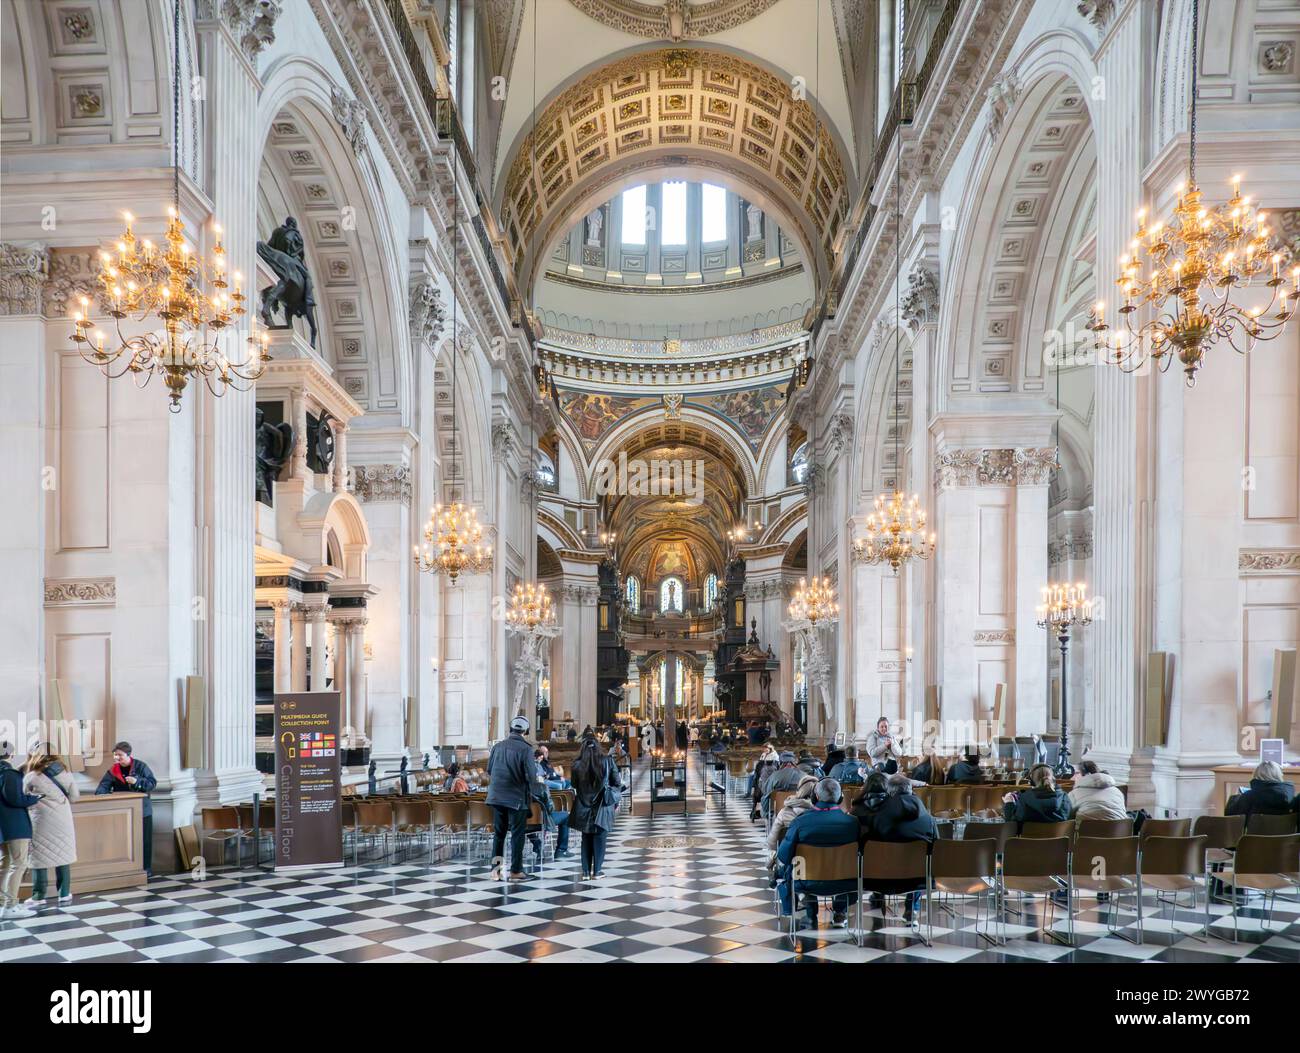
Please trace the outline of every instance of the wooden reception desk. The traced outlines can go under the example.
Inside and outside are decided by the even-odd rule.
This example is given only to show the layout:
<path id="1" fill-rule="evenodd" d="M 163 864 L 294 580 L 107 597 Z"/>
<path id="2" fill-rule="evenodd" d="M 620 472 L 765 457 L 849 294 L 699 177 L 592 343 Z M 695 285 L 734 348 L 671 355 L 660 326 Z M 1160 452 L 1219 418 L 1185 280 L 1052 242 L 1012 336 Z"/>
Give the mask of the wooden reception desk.
<path id="1" fill-rule="evenodd" d="M 72 866 L 73 894 L 143 886 L 147 881 L 143 866 L 142 794 L 116 793 L 99 796 L 83 792 L 82 796 L 72 803 L 78 860 Z M 30 888 L 30 873 L 23 887 Z"/>

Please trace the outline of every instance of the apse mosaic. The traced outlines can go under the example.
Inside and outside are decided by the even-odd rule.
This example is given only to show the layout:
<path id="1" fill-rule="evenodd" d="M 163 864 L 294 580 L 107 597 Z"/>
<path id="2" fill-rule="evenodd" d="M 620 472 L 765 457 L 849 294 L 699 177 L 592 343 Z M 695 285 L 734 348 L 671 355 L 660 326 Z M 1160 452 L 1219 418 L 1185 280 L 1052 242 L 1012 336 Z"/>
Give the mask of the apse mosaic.
<path id="1" fill-rule="evenodd" d="M 595 447 L 603 435 L 621 419 L 648 406 L 662 404 L 659 396 L 632 397 L 592 392 L 562 391 L 559 395 L 559 403 L 561 411 L 573 426 L 587 451 Z"/>

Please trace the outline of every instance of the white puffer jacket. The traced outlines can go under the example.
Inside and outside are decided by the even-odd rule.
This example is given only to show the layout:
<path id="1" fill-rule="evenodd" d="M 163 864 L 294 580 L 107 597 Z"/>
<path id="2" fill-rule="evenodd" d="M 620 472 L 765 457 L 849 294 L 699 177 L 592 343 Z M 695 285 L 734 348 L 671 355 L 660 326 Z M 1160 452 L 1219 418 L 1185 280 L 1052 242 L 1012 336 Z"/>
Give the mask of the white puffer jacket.
<path id="1" fill-rule="evenodd" d="M 24 777 L 24 791 L 31 794 L 45 794 L 44 798 L 29 811 L 34 833 L 30 848 L 30 865 L 32 869 L 46 869 L 70 864 L 76 861 L 76 843 L 71 801 L 77 799 L 79 791 L 70 772 L 63 770 L 54 776 L 38 772 L 27 772 Z"/>
<path id="2" fill-rule="evenodd" d="M 1112 776 L 1103 771 L 1080 776 L 1075 782 L 1073 789 L 1069 795 L 1073 817 L 1082 819 L 1121 820 L 1127 818 L 1125 799 Z"/>

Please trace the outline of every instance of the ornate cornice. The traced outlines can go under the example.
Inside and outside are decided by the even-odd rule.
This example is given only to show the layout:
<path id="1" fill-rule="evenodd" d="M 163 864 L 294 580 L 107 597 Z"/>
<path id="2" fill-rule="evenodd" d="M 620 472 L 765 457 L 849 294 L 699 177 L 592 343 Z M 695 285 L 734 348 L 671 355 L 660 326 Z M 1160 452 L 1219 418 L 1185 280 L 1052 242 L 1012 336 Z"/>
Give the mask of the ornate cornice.
<path id="1" fill-rule="evenodd" d="M 569 0 L 573 5 L 589 17 L 609 27 L 632 35 L 655 40 L 667 39 L 676 41 L 711 36 L 739 26 L 770 8 L 777 0 L 661 0 L 657 3 L 649 3 L 638 0 Z"/>
<path id="2" fill-rule="evenodd" d="M 1049 566 L 1053 566 L 1073 560 L 1084 560 L 1092 557 L 1093 551 L 1093 537 L 1090 533 L 1081 535 L 1068 535 L 1052 540 L 1048 546 L 1048 558 Z"/>
<path id="3" fill-rule="evenodd" d="M 388 502 L 397 501 L 409 506 L 412 499 L 412 483 L 408 466 L 397 464 L 352 465 L 352 493 L 362 502 Z"/>
<path id="4" fill-rule="evenodd" d="M 1049 447 L 1023 448 L 951 448 L 936 452 L 934 467 L 934 484 L 937 489 L 976 486 L 1000 486 L 1045 485 L 1050 479 L 1056 465 L 1055 450 Z"/>
<path id="5" fill-rule="evenodd" d="M 44 606 L 51 607 L 115 606 L 116 598 L 116 583 L 113 577 L 80 579 L 44 579 Z"/>
<path id="6" fill-rule="evenodd" d="M 1300 549 L 1278 549 L 1274 550 L 1240 550 L 1238 570 L 1249 573 L 1300 573 Z"/>

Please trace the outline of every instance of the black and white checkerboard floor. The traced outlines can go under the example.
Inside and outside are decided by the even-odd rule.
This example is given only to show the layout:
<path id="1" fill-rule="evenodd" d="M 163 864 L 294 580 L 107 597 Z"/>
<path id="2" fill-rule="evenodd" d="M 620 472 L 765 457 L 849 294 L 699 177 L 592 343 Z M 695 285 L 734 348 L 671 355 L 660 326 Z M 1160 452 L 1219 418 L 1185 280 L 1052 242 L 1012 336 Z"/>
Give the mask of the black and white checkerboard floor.
<path id="1" fill-rule="evenodd" d="M 900 920 L 877 911 L 864 914 L 864 947 L 857 947 L 848 931 L 829 927 L 829 912 L 823 908 L 821 929 L 801 932 L 795 949 L 778 929 L 766 877 L 760 825 L 749 822 L 742 801 L 710 799 L 705 815 L 618 818 L 601 882 L 584 884 L 576 879 L 577 837 L 572 858 L 550 864 L 526 883 L 510 886 L 489 880 L 487 860 L 370 864 L 289 876 L 250 870 L 214 870 L 202 882 L 185 877 L 156 880 L 145 889 L 80 897 L 68 908 L 43 911 L 37 918 L 0 924 L 0 962 L 513 962 L 697 962 L 1041 961 L 1046 962 L 1300 962 L 1300 902 L 1280 899 L 1268 932 L 1261 928 L 1262 911 L 1247 909 L 1241 921 L 1241 943 L 1230 943 L 1231 924 L 1220 921 L 1206 944 L 1181 933 L 1170 943 L 1170 910 L 1146 917 L 1146 943 L 1137 946 L 1107 934 L 1102 916 L 1092 909 L 1078 914 L 1074 950 L 1038 936 L 1033 914 L 1008 927 L 1009 945 L 991 948 L 971 931 L 973 916 L 959 922 L 937 912 L 934 944 L 929 948 Z M 635 839 L 687 834 L 714 840 L 702 847 L 638 847 Z M 1199 932 L 1200 914 L 1181 909 L 1176 916 L 1182 930 Z M 1127 932 L 1133 932 L 1131 912 L 1124 914 Z"/>

